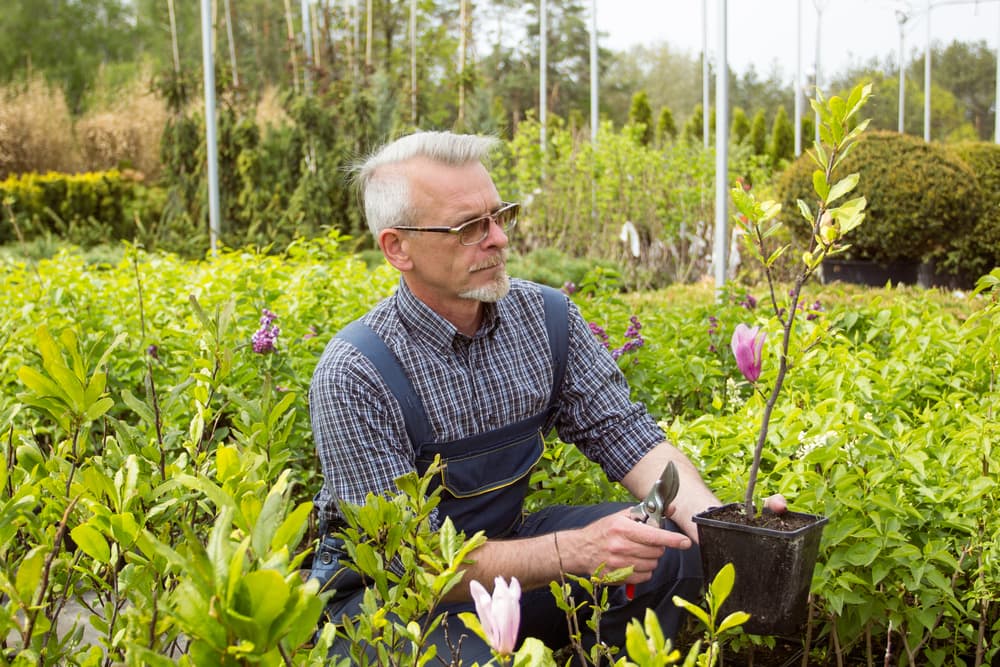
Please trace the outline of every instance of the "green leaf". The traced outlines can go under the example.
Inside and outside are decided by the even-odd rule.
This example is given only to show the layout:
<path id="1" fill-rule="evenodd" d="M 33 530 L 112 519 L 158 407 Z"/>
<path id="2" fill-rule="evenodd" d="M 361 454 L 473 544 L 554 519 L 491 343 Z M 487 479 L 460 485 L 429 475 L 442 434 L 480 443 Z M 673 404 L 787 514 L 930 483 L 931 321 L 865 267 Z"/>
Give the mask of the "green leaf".
<path id="1" fill-rule="evenodd" d="M 224 445 L 220 445 L 216 451 L 216 477 L 218 481 L 224 483 L 228 480 L 240 474 L 242 471 L 240 456 L 238 450 L 234 447 Z"/>
<path id="2" fill-rule="evenodd" d="M 285 518 L 272 537 L 270 547 L 273 552 L 285 547 L 290 551 L 294 551 L 305 532 L 313 507 L 313 502 L 304 502 L 299 505 Z"/>
<path id="3" fill-rule="evenodd" d="M 88 524 L 81 524 L 70 531 L 71 536 L 81 550 L 99 563 L 106 564 L 110 562 L 111 556 L 110 546 L 104 536 L 95 528 Z"/>
<path id="4" fill-rule="evenodd" d="M 31 604 L 36 589 L 40 582 L 46 553 L 42 547 L 35 547 L 22 559 L 15 576 L 15 588 L 21 600 L 26 604 Z"/>
<path id="5" fill-rule="evenodd" d="M 812 178 L 814 189 L 820 199 L 826 201 L 830 190 L 824 171 L 818 169 L 813 171 Z"/>
<path id="6" fill-rule="evenodd" d="M 708 614 L 700 607 L 678 596 L 674 596 L 672 600 L 675 605 L 684 609 L 697 618 L 707 628 L 711 627 L 711 620 Z"/>
<path id="7" fill-rule="evenodd" d="M 154 412 L 151 408 L 137 398 L 127 389 L 123 389 L 121 393 L 123 402 L 145 423 L 151 427 L 155 427 L 156 423 Z"/>
<path id="8" fill-rule="evenodd" d="M 88 421 L 92 421 L 97 419 L 104 414 L 114 406 L 114 402 L 110 397 L 105 397 L 90 405 L 83 417 Z"/>
<path id="9" fill-rule="evenodd" d="M 731 593 L 735 582 L 735 569 L 732 563 L 727 563 L 718 572 L 709 587 L 709 594 L 711 597 L 711 604 L 714 609 L 718 610 Z"/>
<path id="10" fill-rule="evenodd" d="M 17 373 L 18 377 L 26 387 L 40 397 L 52 397 L 57 398 L 64 402 L 68 408 L 71 402 L 69 397 L 61 387 L 47 376 L 43 375 L 35 369 L 30 367 L 25 366 L 18 369 Z"/>
<path id="11" fill-rule="evenodd" d="M 245 589 L 251 606 L 244 611 L 249 613 L 262 630 L 267 630 L 273 621 L 282 611 L 289 598 L 290 594 L 288 585 L 277 571 L 268 569 L 251 572 L 243 577 L 240 586 Z"/>
<path id="12" fill-rule="evenodd" d="M 716 632 L 720 634 L 726 631 L 744 624 L 750 619 L 750 614 L 741 611 L 730 613 L 720 624 Z"/>
<path id="13" fill-rule="evenodd" d="M 286 501 L 282 493 L 276 488 L 272 488 L 266 497 L 260 512 L 253 526 L 252 543 L 255 554 L 260 557 L 267 553 L 280 520 L 283 515 Z"/>
<path id="14" fill-rule="evenodd" d="M 830 189 L 828 194 L 825 198 L 825 202 L 829 205 L 841 197 L 850 192 L 856 187 L 860 179 L 859 173 L 853 173 L 839 181 Z"/>

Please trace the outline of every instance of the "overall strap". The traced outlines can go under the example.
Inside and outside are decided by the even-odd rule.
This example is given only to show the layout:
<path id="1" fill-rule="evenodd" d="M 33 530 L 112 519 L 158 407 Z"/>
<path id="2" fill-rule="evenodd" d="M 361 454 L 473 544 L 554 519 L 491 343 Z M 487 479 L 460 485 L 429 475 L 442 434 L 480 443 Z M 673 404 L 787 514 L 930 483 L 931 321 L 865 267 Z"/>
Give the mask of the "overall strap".
<path id="1" fill-rule="evenodd" d="M 396 357 L 386 345 L 382 338 L 360 320 L 354 320 L 338 333 L 337 337 L 349 342 L 370 360 L 398 402 L 403 412 L 407 432 L 414 447 L 419 447 L 420 443 L 427 442 L 431 440 L 431 432 L 424 407 L 420 398 Z"/>
<path id="2" fill-rule="evenodd" d="M 370 360 L 397 400 L 403 412 L 407 432 L 415 448 L 431 441 L 431 431 L 423 404 L 397 359 L 379 335 L 359 320 L 354 320 L 336 335 L 355 347 Z M 545 286 L 541 286 L 544 305 L 546 330 L 553 362 L 553 383 L 548 406 L 550 410 L 554 408 L 566 369 L 568 352 L 568 304 L 565 296 L 561 291 Z"/>
<path id="3" fill-rule="evenodd" d="M 568 349 L 568 304 L 565 295 L 559 290 L 544 285 L 541 286 L 544 303 L 546 326 L 550 350 L 553 361 L 553 382 L 549 402 L 549 408 L 554 409 L 567 365 Z"/>

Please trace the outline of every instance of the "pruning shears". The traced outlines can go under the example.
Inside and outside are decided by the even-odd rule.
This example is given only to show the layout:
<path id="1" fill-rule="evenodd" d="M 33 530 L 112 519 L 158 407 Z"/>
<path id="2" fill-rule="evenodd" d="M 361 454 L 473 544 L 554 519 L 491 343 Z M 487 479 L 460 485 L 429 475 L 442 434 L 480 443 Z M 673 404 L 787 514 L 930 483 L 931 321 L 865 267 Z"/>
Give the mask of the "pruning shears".
<path id="1" fill-rule="evenodd" d="M 651 523 L 658 527 L 662 527 L 663 518 L 670 504 L 675 498 L 679 490 L 680 483 L 678 471 L 674 462 L 670 460 L 642 502 L 631 508 L 629 515 L 635 521 L 643 523 Z M 634 596 L 634 584 L 626 584 L 626 597 L 631 600 Z"/>

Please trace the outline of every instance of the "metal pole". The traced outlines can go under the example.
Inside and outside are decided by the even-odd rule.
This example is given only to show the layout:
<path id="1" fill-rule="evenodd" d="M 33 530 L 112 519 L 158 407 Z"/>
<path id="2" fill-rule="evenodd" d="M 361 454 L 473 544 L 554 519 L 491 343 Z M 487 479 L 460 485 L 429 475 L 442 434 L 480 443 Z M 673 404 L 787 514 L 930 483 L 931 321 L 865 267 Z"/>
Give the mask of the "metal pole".
<path id="1" fill-rule="evenodd" d="M 539 29 L 540 49 L 539 98 L 540 145 L 543 156 L 546 152 L 547 92 L 547 82 L 546 78 L 547 62 L 547 0 L 540 0 L 540 25 Z"/>
<path id="2" fill-rule="evenodd" d="M 411 85 L 410 95 L 411 99 L 411 124 L 415 128 L 417 124 L 418 115 L 417 104 L 417 85 L 418 87 L 417 75 L 417 0 L 411 0 L 410 7 L 410 29 L 411 51 L 411 71 L 410 73 Z"/>
<path id="3" fill-rule="evenodd" d="M 925 95 L 924 104 L 924 140 L 929 143 L 931 136 L 930 126 L 931 124 L 931 0 L 926 0 L 926 22 L 927 20 L 926 34 L 924 84 Z"/>
<path id="4" fill-rule="evenodd" d="M 814 0 L 814 4 L 817 14 L 815 54 L 815 93 L 821 92 L 821 87 L 820 83 L 821 77 L 821 40 L 822 30 L 821 28 L 823 7 L 819 1 Z M 821 121 L 819 113 L 815 112 L 815 128 L 814 139 L 818 144 L 820 141 L 820 127 Z"/>
<path id="5" fill-rule="evenodd" d="M 709 147 L 710 133 L 709 112 L 710 101 L 709 100 L 710 91 L 709 78 L 709 68 L 707 52 L 708 32 L 708 19 L 707 4 L 708 0 L 702 0 L 702 80 L 703 88 L 702 92 L 703 106 L 703 144 L 706 149 Z"/>
<path id="6" fill-rule="evenodd" d="M 212 51 L 212 30 L 210 0 L 201 0 L 201 16 L 204 80 L 206 135 L 210 237 L 210 251 L 215 254 L 221 229 L 218 176 L 216 125 L 216 111 L 214 65 L 214 55 Z"/>
<path id="7" fill-rule="evenodd" d="M 313 63 L 313 54 L 310 21 L 309 4 L 309 0 L 301 0 L 302 26 L 302 30 L 304 41 L 305 61 L 303 69 L 304 90 L 306 96 L 310 96 L 312 92 L 311 75 L 311 71 Z"/>
<path id="8" fill-rule="evenodd" d="M 794 151 L 796 156 L 801 155 L 802 151 L 802 37 L 802 0 L 797 0 L 796 29 L 797 40 L 796 53 L 796 73 L 794 89 Z"/>
<path id="9" fill-rule="evenodd" d="M 722 290 L 726 280 L 728 240 L 727 226 L 728 212 L 728 134 L 727 111 L 728 107 L 727 92 L 728 85 L 727 36 L 727 0 L 718 0 L 718 31 L 716 85 L 716 120 L 715 124 L 716 138 L 715 182 L 715 227 L 713 257 L 714 265 L 714 275 L 717 298 L 721 298 Z"/>
<path id="10" fill-rule="evenodd" d="M 592 0 L 590 47 L 590 66 L 591 106 L 591 137 L 592 143 L 596 144 L 598 135 L 599 117 L 599 87 L 598 54 L 597 11 L 597 4 L 596 0 Z"/>
<path id="11" fill-rule="evenodd" d="M 905 132 L 904 116 L 905 106 L 905 92 L 904 41 L 904 26 L 908 17 L 904 12 L 897 10 L 896 14 L 899 27 L 899 45 L 898 68 L 899 83 L 898 106 L 898 132 L 901 134 Z"/>

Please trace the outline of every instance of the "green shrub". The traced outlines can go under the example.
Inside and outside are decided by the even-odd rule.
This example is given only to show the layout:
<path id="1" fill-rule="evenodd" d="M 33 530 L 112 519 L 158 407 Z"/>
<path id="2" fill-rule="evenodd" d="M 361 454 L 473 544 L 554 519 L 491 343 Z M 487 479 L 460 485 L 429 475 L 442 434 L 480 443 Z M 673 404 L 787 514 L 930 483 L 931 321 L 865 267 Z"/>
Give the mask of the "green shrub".
<path id="1" fill-rule="evenodd" d="M 974 171 L 947 148 L 914 137 L 888 132 L 873 132 L 865 135 L 839 166 L 839 177 L 855 172 L 860 174 L 860 185 L 857 192 L 868 199 L 866 224 L 851 232 L 846 239 L 851 245 L 846 257 L 883 262 L 906 261 L 936 261 L 940 272 L 957 274 L 955 240 L 971 234 L 980 216 L 984 201 Z M 808 229 L 798 215 L 797 199 L 802 199 L 812 206 L 812 174 L 816 166 L 808 155 L 802 155 L 784 171 L 776 183 L 777 195 L 783 206 L 783 215 L 797 239 L 803 246 Z"/>
<path id="2" fill-rule="evenodd" d="M 49 234 L 57 235 L 70 242 L 90 245 L 114 239 L 131 239 L 133 226 L 127 215 L 127 204 L 132 198 L 134 182 L 115 169 L 107 171 L 72 174 L 49 172 L 44 174 L 30 173 L 10 176 L 0 184 L 0 198 L 4 203 L 4 219 L 0 227 L 0 242 L 15 240 L 28 240 Z"/>
<path id="3" fill-rule="evenodd" d="M 958 266 L 963 276 L 974 278 L 988 272 L 993 268 L 1000 266 L 1000 146 L 985 142 L 963 142 L 952 147 L 956 154 L 975 172 L 984 201 L 982 212 L 971 233 L 956 240 Z"/>

